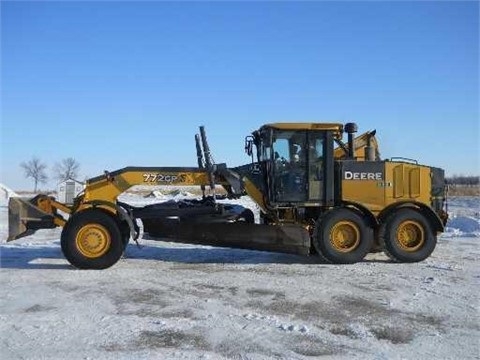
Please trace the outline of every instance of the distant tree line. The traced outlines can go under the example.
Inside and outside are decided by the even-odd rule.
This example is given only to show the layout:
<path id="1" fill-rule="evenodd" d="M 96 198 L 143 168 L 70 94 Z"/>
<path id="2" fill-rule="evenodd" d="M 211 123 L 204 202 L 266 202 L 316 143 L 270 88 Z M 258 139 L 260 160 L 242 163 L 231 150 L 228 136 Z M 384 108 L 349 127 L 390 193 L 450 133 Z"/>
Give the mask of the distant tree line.
<path id="1" fill-rule="evenodd" d="M 446 179 L 447 183 L 453 185 L 465 185 L 470 186 L 479 185 L 480 183 L 480 176 L 473 176 L 453 175 L 455 176 L 447 177 Z"/>
<path id="2" fill-rule="evenodd" d="M 49 178 L 46 171 L 48 167 L 47 164 L 42 161 L 37 157 L 33 157 L 29 161 L 23 162 L 19 165 L 24 171 L 25 177 L 33 180 L 34 184 L 34 192 L 37 192 L 38 186 L 40 184 L 45 184 Z M 74 158 L 69 157 L 61 160 L 61 161 L 54 164 L 52 174 L 52 178 L 53 178 L 60 182 L 69 179 L 76 179 L 79 173 L 80 165 Z"/>

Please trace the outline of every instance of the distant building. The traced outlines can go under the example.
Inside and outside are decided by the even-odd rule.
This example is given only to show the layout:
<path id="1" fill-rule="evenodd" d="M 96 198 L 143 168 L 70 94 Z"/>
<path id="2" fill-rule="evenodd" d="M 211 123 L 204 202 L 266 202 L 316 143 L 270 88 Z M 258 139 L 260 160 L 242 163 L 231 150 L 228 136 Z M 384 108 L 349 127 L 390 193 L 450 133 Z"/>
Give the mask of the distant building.
<path id="1" fill-rule="evenodd" d="M 18 196 L 15 192 L 6 186 L 4 184 L 0 183 L 0 207 L 3 206 L 8 206 L 9 200 L 10 197 L 14 196 Z"/>
<path id="2" fill-rule="evenodd" d="M 80 192 L 84 190 L 85 186 L 84 184 L 76 180 L 72 179 L 67 179 L 57 185 L 57 201 L 67 204 L 73 204 L 74 199 Z"/>

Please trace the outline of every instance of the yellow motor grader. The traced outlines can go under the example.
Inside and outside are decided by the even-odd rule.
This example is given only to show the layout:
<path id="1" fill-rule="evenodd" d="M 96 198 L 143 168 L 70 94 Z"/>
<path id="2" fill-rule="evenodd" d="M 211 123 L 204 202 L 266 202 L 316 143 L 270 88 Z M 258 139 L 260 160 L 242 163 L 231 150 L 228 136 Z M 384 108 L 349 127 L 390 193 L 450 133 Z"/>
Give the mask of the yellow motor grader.
<path id="1" fill-rule="evenodd" d="M 65 205 L 46 195 L 39 195 L 30 200 L 14 197 L 9 202 L 9 241 L 30 235 L 39 229 L 62 227 L 61 248 L 66 259 L 78 269 L 103 269 L 114 265 L 121 257 L 130 239 L 137 241 L 141 233 L 138 221 L 143 223 L 143 232 L 151 237 L 181 242 L 311 255 L 332 263 L 354 263 L 362 260 L 369 252 L 382 250 L 393 260 L 399 262 L 416 262 L 426 259 L 436 247 L 437 234 L 443 231 L 446 222 L 444 170 L 422 165 L 413 160 L 400 158 L 381 161 L 374 130 L 355 137 L 357 125 L 353 123 L 274 123 L 265 125 L 245 138 L 245 151 L 252 160 L 246 165 L 230 168 L 225 165 L 213 163 L 204 128 L 195 136 L 198 167 L 126 167 L 87 180 L 84 191 L 74 199 L 73 205 Z M 200 186 L 204 192 L 202 198 L 176 202 L 172 201 L 137 208 L 118 200 L 118 196 L 134 185 L 151 185 Z M 253 211 L 240 206 L 219 201 L 215 191 L 217 185 L 223 187 L 227 198 L 250 196 L 260 209 L 260 218 L 255 224 Z M 210 196 L 205 194 L 206 185 L 210 187 Z M 344 132 L 348 137 L 347 142 L 342 141 Z"/>

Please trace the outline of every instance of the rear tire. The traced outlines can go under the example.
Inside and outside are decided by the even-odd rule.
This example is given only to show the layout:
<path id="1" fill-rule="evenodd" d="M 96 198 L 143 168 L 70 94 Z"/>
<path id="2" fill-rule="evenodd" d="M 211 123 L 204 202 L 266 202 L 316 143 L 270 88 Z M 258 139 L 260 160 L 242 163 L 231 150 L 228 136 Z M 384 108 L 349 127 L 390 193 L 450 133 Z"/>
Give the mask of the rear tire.
<path id="1" fill-rule="evenodd" d="M 404 208 L 396 211 L 386 218 L 380 227 L 379 232 L 379 240 L 386 255 L 396 262 L 406 262 L 406 263 L 422 261 L 431 255 L 437 243 L 437 239 L 427 219 L 419 212 L 413 209 L 408 208 Z"/>
<path id="2" fill-rule="evenodd" d="M 355 263 L 361 261 L 371 249 L 373 244 L 373 230 L 365 222 L 361 215 L 347 208 L 338 208 L 328 212 L 317 221 L 313 239 L 314 246 L 319 255 L 330 262 L 340 264 L 346 264 Z"/>
<path id="3" fill-rule="evenodd" d="M 74 266 L 80 269 L 104 269 L 113 265 L 119 260 L 123 253 L 124 249 L 123 237 L 117 221 L 111 216 L 100 210 L 92 209 L 94 210 L 88 210 L 72 215 L 62 232 L 61 239 L 61 245 L 62 251 L 66 259 Z"/>

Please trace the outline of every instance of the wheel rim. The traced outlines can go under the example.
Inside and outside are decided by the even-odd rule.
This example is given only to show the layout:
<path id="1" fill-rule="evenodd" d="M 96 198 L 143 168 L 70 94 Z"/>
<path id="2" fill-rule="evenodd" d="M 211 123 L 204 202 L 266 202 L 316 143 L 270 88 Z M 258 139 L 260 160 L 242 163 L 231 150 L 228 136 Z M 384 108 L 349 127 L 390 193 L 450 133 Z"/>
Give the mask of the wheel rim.
<path id="1" fill-rule="evenodd" d="M 425 235 L 424 230 L 421 224 L 415 221 L 408 220 L 401 223 L 398 227 L 396 234 L 396 238 L 397 242 L 402 249 L 408 252 L 412 252 L 416 251 L 424 245 L 425 239 Z"/>
<path id="2" fill-rule="evenodd" d="M 360 231 L 358 227 L 354 222 L 348 221 L 340 221 L 331 229 L 330 236 L 330 241 L 335 250 L 342 252 L 350 252 L 357 248 L 360 242 Z"/>
<path id="3" fill-rule="evenodd" d="M 99 224 L 89 224 L 82 227 L 78 232 L 76 238 L 76 244 L 77 248 L 82 255 L 89 258 L 96 258 L 100 257 L 106 253 L 109 249 L 111 244 L 111 237 L 109 231 L 103 226 Z"/>

